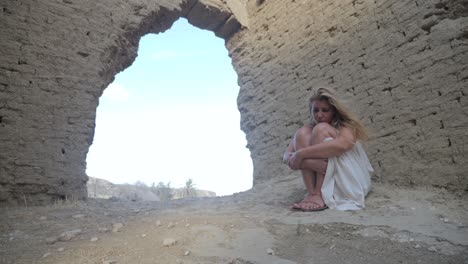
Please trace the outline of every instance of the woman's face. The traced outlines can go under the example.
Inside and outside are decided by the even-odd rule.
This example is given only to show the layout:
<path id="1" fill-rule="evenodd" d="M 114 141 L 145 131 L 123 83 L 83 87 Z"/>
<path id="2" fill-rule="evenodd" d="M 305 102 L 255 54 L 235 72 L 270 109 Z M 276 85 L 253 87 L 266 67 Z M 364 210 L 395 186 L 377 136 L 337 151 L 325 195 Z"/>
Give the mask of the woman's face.
<path id="1" fill-rule="evenodd" d="M 332 121 L 335 113 L 334 108 L 333 106 L 329 104 L 327 100 L 317 100 L 312 103 L 312 112 L 314 120 L 318 123 L 326 123 L 330 124 Z"/>

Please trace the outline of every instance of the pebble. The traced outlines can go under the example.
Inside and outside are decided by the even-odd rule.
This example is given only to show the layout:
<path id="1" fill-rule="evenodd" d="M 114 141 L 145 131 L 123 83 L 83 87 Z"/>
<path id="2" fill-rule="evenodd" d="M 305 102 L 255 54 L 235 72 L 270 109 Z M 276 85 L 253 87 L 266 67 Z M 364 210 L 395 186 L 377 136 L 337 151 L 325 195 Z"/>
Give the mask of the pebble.
<path id="1" fill-rule="evenodd" d="M 168 247 L 176 244 L 177 242 L 178 241 L 172 238 L 167 238 L 163 240 L 163 246 L 164 246 Z"/>
<path id="2" fill-rule="evenodd" d="M 39 220 L 47 220 L 47 217 L 46 216 L 43 216 L 39 217 Z"/>
<path id="3" fill-rule="evenodd" d="M 51 254 L 52 253 L 48 252 L 46 253 L 41 257 L 44 258 L 45 258 L 51 255 Z"/>
<path id="4" fill-rule="evenodd" d="M 94 242 L 98 241 L 98 238 L 97 237 L 93 237 L 89 240 L 92 242 Z"/>
<path id="5" fill-rule="evenodd" d="M 185 227 L 190 227 L 190 224 L 186 224 Z"/>
<path id="6" fill-rule="evenodd" d="M 161 221 L 157 220 L 159 221 L 156 221 L 156 226 L 158 226 L 158 227 L 162 225 Z"/>
<path id="7" fill-rule="evenodd" d="M 50 238 L 46 238 L 46 243 L 49 244 L 53 244 L 57 242 L 58 240 L 58 238 L 54 237 L 48 237 Z"/>
<path id="8" fill-rule="evenodd" d="M 85 215 L 83 214 L 78 214 L 71 216 L 76 219 L 80 219 L 85 217 Z"/>
<path id="9" fill-rule="evenodd" d="M 114 260 L 106 260 L 102 262 L 104 263 L 102 264 L 115 264 L 118 262 Z"/>
<path id="10" fill-rule="evenodd" d="M 58 252 L 62 252 L 66 249 L 63 247 L 61 247 L 57 249 Z"/>
<path id="11" fill-rule="evenodd" d="M 142 238 L 146 237 L 146 234 L 142 234 L 141 237 L 144 237 Z"/>
<path id="12" fill-rule="evenodd" d="M 184 256 L 188 256 L 191 252 L 187 250 L 187 251 L 184 252 Z"/>
<path id="13" fill-rule="evenodd" d="M 422 247 L 418 244 L 417 244 L 413 247 L 418 248 Z"/>
<path id="14" fill-rule="evenodd" d="M 437 250 L 438 249 L 434 246 L 432 246 L 428 248 L 429 251 L 436 252 Z"/>
<path id="15" fill-rule="evenodd" d="M 120 230 L 124 225 L 121 223 L 114 223 L 113 226 L 112 232 L 117 233 L 115 232 L 120 232 Z"/>
<path id="16" fill-rule="evenodd" d="M 175 226 L 174 223 L 170 222 L 167 227 L 168 229 L 169 227 L 169 229 L 174 227 Z"/>
<path id="17" fill-rule="evenodd" d="M 98 227 L 98 231 L 102 233 L 104 233 L 109 232 L 109 228 L 104 228 L 100 227 L 99 229 Z"/>
<path id="18" fill-rule="evenodd" d="M 266 253 L 270 255 L 275 255 L 274 250 L 270 248 L 268 248 L 267 250 L 266 248 Z"/>
<path id="19" fill-rule="evenodd" d="M 68 231 L 62 233 L 59 237 L 58 240 L 64 242 L 68 241 L 76 237 L 77 235 L 81 234 L 82 230 L 80 229 L 76 229 Z"/>

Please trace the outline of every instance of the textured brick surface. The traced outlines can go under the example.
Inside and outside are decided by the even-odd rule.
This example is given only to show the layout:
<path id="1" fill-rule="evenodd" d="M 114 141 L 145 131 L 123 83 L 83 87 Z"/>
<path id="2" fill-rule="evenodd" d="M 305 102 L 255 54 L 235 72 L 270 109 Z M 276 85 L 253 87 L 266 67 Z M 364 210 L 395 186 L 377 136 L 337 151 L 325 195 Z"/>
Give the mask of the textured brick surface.
<path id="1" fill-rule="evenodd" d="M 311 89 L 320 86 L 328 86 L 336 89 L 362 118 L 369 129 L 370 138 L 367 144 L 370 159 L 376 170 L 375 180 L 404 185 L 431 185 L 466 191 L 468 184 L 467 146 L 468 138 L 467 98 L 468 62 L 468 14 L 466 1 L 343 0 L 323 1 L 295 0 L 243 1 L 227 1 L 239 15 L 242 26 L 234 19 L 224 1 L 164 0 L 98 0 L 55 0 L 49 1 L 7 0 L 0 4 L 0 202 L 14 200 L 40 202 L 67 196 L 81 198 L 86 196 L 86 155 L 93 138 L 96 109 L 100 95 L 117 73 L 130 65 L 135 59 L 139 37 L 150 32 L 157 33 L 168 29 L 177 18 L 186 17 L 196 26 L 209 28 L 227 39 L 226 44 L 238 75 L 241 88 L 238 99 L 242 128 L 246 133 L 253 160 L 255 184 L 270 180 L 279 180 L 290 172 L 280 161 L 282 153 L 294 131 L 308 118 L 306 105 Z M 243 5 L 249 8 L 242 13 Z M 240 31 L 229 38 L 240 27 Z"/>
<path id="2" fill-rule="evenodd" d="M 289 139 L 297 128 L 307 119 L 307 100 L 312 89 L 322 86 L 333 87 L 362 118 L 370 133 L 370 137 L 367 146 L 370 159 L 376 171 L 374 180 L 408 186 L 415 185 L 430 185 L 460 190 L 468 190 L 468 164 L 467 160 L 468 124 L 467 105 L 468 81 L 468 1 L 409 1 L 395 0 L 302 1 L 272 0 L 252 8 L 249 20 L 249 30 L 236 35 L 228 44 L 239 79 L 241 90 L 238 100 L 242 118 L 242 128 L 246 132 L 254 164 L 255 175 L 254 182 L 260 182 L 272 178 L 280 181 L 282 176 L 291 172 L 279 162 Z"/>
<path id="3" fill-rule="evenodd" d="M 62 0 L 48 1 L 8 0 L 0 2 L 0 193 L 0 201 L 15 201 L 34 203 L 46 202 L 59 198 L 86 198 L 86 156 L 93 139 L 96 109 L 100 95 L 117 73 L 129 66 L 135 60 L 139 38 L 146 33 L 158 33 L 170 28 L 173 22 L 182 16 L 188 17 L 191 23 L 200 27 L 207 27 L 205 15 L 210 14 L 212 24 L 208 25 L 219 35 L 228 36 L 241 26 L 230 18 L 226 6 L 215 1 L 163 1 L 125 1 L 114 0 L 88 1 Z"/>

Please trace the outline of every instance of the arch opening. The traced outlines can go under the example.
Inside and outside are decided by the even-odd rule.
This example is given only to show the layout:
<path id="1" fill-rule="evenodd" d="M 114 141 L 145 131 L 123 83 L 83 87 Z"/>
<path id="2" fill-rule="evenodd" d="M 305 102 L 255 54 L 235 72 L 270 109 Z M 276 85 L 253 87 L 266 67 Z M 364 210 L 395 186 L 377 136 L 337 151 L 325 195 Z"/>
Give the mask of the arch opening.
<path id="1" fill-rule="evenodd" d="M 252 164 L 249 151 L 246 147 L 245 135 L 240 129 L 240 114 L 237 108 L 236 99 L 238 93 L 237 76 L 231 65 L 223 39 L 215 37 L 213 33 L 190 25 L 186 19 L 181 18 L 166 32 L 158 35 L 148 34 L 141 38 L 136 59 L 130 67 L 118 74 L 101 96 L 97 113 L 94 140 L 87 156 L 87 173 L 90 177 L 103 179 L 118 184 L 139 182 L 147 186 L 170 183 L 173 188 L 183 188 L 190 179 L 195 188 L 214 192 L 218 195 L 226 195 L 250 189 L 253 181 Z M 96 196 L 96 189 L 88 189 L 89 196 Z"/>

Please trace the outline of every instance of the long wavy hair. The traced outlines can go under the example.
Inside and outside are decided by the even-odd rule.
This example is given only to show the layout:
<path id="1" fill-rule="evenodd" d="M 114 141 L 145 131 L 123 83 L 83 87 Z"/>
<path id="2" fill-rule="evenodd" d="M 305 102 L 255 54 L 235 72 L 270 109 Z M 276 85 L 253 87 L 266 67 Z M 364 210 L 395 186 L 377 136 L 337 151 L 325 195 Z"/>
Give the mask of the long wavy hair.
<path id="1" fill-rule="evenodd" d="M 341 127 L 347 127 L 351 129 L 356 139 L 363 140 L 367 139 L 367 133 L 365 128 L 362 123 L 353 112 L 348 109 L 337 97 L 335 93 L 331 90 L 326 88 L 318 88 L 314 94 L 310 97 L 309 102 L 309 112 L 311 116 L 311 124 L 312 126 L 316 124 L 316 122 L 313 117 L 313 109 L 312 109 L 314 101 L 327 101 L 334 109 L 334 115 L 332 120 L 331 125 L 338 129 Z"/>

